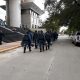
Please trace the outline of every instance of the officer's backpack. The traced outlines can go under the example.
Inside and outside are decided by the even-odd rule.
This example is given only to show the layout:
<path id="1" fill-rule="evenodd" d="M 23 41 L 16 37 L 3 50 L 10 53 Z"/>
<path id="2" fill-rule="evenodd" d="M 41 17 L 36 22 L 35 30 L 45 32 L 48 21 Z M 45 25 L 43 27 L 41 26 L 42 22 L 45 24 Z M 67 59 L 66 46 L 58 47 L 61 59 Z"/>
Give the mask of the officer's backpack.
<path id="1" fill-rule="evenodd" d="M 44 34 L 40 34 L 38 35 L 39 39 L 40 40 L 44 40 Z"/>

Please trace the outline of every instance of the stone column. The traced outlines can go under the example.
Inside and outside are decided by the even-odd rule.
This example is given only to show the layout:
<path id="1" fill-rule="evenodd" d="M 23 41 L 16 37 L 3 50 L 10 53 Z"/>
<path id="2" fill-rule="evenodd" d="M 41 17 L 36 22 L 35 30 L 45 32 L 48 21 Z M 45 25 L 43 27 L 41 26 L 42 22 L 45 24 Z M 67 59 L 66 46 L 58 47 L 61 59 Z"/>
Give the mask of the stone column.
<path id="1" fill-rule="evenodd" d="M 20 27 L 21 23 L 21 0 L 6 0 L 7 6 L 7 16 L 8 24 L 13 27 Z"/>
<path id="2" fill-rule="evenodd" d="M 6 16 L 6 21 L 8 26 L 10 26 L 10 22 L 9 11 L 9 0 L 7 0 L 6 3 L 6 13 L 7 11 Z"/>

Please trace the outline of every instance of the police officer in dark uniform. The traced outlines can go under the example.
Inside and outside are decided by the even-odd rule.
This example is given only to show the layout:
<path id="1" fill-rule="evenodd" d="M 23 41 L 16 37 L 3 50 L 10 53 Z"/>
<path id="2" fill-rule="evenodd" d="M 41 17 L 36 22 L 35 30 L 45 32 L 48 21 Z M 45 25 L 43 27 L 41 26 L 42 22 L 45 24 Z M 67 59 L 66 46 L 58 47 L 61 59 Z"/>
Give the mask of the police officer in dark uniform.
<path id="1" fill-rule="evenodd" d="M 37 49 L 38 45 L 38 35 L 37 31 L 35 31 L 33 37 L 33 41 L 35 44 L 35 49 Z"/>
<path id="2" fill-rule="evenodd" d="M 29 31 L 24 35 L 24 36 L 22 40 L 22 45 L 24 48 L 24 54 L 26 51 L 26 47 L 28 47 L 30 52 L 31 50 L 31 46 L 32 38 L 30 37 L 32 37 Z"/>
<path id="3" fill-rule="evenodd" d="M 38 39 L 40 50 L 40 52 L 44 51 L 45 38 L 43 31 L 39 31 L 38 34 Z"/>
<path id="4" fill-rule="evenodd" d="M 51 39 L 51 35 L 49 31 L 48 30 L 45 34 L 45 39 L 47 43 L 46 44 L 46 50 L 49 49 L 50 49 Z"/>

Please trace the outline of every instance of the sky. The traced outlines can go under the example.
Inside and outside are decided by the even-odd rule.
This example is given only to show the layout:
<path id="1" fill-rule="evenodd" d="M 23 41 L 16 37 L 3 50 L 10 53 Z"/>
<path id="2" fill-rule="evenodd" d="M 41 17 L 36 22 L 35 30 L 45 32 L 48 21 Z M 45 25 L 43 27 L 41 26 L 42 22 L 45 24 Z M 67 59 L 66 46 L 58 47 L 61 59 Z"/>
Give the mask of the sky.
<path id="1" fill-rule="evenodd" d="M 34 0 L 34 1 L 38 7 L 39 6 L 43 11 L 44 9 L 44 4 L 45 0 Z M 42 15 L 39 17 L 43 20 L 41 21 L 45 21 L 48 17 L 48 12 L 46 10 L 43 15 Z"/>
<path id="2" fill-rule="evenodd" d="M 38 6 L 43 10 L 44 10 L 44 4 L 45 0 L 36 0 L 34 1 L 37 5 Z M 46 10 L 43 15 L 40 16 L 40 18 L 42 19 L 43 23 L 49 16 L 48 17 L 48 12 Z"/>
<path id="3" fill-rule="evenodd" d="M 6 4 L 5 3 L 5 1 L 1 0 L 0 1 L 0 5 Z"/>
<path id="4" fill-rule="evenodd" d="M 35 2 L 37 6 L 39 6 L 43 11 L 44 7 L 44 4 L 45 0 L 34 0 L 34 4 Z"/>
<path id="5" fill-rule="evenodd" d="M 62 30 L 66 30 L 65 31 L 69 28 L 66 26 L 67 27 L 64 26 L 63 25 L 60 29 L 60 33 Z"/>
<path id="6" fill-rule="evenodd" d="M 0 9 L 0 19 L 5 20 L 6 11 L 1 8 Z M 0 1 L 0 5 L 4 5 L 5 3 L 5 1 L 1 0 Z"/>

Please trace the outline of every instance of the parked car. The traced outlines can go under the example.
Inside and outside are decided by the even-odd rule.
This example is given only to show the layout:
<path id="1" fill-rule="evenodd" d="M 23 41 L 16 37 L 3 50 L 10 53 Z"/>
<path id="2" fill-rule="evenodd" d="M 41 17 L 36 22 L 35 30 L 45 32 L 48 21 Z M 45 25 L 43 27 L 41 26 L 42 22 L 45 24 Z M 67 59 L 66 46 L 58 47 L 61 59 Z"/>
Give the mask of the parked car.
<path id="1" fill-rule="evenodd" d="M 72 42 L 76 45 L 80 44 L 80 31 L 77 31 L 76 33 L 71 36 L 72 40 Z"/>

